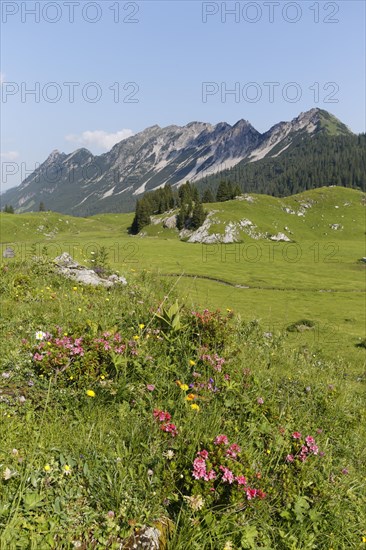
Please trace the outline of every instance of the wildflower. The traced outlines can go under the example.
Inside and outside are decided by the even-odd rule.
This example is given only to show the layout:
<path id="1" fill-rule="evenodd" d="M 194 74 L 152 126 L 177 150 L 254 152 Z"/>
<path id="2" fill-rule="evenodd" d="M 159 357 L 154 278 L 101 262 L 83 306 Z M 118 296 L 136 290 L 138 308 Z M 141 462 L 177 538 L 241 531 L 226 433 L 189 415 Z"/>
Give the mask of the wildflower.
<path id="1" fill-rule="evenodd" d="M 309 446 L 315 444 L 315 441 L 313 437 L 311 436 L 307 436 L 305 439 L 306 444 Z"/>
<path id="2" fill-rule="evenodd" d="M 234 475 L 231 470 L 226 467 L 222 466 L 220 466 L 220 470 L 221 470 L 224 472 L 222 477 L 222 481 L 225 482 L 229 482 L 227 483 L 232 484 L 233 483 L 235 479 Z"/>
<path id="3" fill-rule="evenodd" d="M 36 340 L 42 340 L 46 337 L 46 333 L 42 331 L 37 331 L 35 335 Z"/>
<path id="4" fill-rule="evenodd" d="M 246 491 L 247 499 L 250 500 L 255 497 L 257 496 L 257 490 L 255 489 L 247 488 Z"/>
<path id="5" fill-rule="evenodd" d="M 292 463 L 294 460 L 294 456 L 292 454 L 288 454 L 286 457 L 286 461 L 290 463 Z"/>
<path id="6" fill-rule="evenodd" d="M 3 478 L 6 482 L 8 480 L 15 475 L 16 475 L 16 472 L 12 471 L 7 467 L 4 471 L 3 474 Z"/>
<path id="7" fill-rule="evenodd" d="M 363 536 L 362 539 L 362 543 L 366 543 L 366 536 Z"/>
<path id="8" fill-rule="evenodd" d="M 141 330 L 145 328 L 145 325 L 144 324 L 140 324 L 138 325 Z"/>
<path id="9" fill-rule="evenodd" d="M 186 384 L 180 384 L 180 389 L 184 391 L 187 391 L 189 388 L 190 387 Z"/>
<path id="10" fill-rule="evenodd" d="M 147 390 L 151 391 L 151 392 L 155 390 L 155 385 L 151 384 L 147 384 L 146 389 L 147 387 Z"/>
<path id="11" fill-rule="evenodd" d="M 189 365 L 191 366 L 195 366 L 196 364 L 196 362 L 192 360 L 189 360 Z"/>
<path id="12" fill-rule="evenodd" d="M 238 485 L 246 485 L 247 481 L 245 477 L 243 476 L 236 476 L 235 479 L 236 482 L 237 480 Z"/>
<path id="13" fill-rule="evenodd" d="M 226 456 L 233 458 L 237 458 L 237 454 L 241 452 L 241 448 L 237 444 L 233 443 L 226 452 Z"/>
<path id="14" fill-rule="evenodd" d="M 12 450 L 12 454 L 15 456 L 17 456 L 19 453 L 18 449 L 14 448 Z"/>
<path id="15" fill-rule="evenodd" d="M 204 478 L 206 474 L 206 464 L 205 459 L 201 458 L 202 457 L 198 457 L 194 460 L 193 465 L 193 469 L 192 476 L 196 479 Z"/>
<path id="16" fill-rule="evenodd" d="M 70 475 L 71 473 L 71 467 L 69 465 L 65 464 L 63 467 L 63 470 L 66 475 Z"/>
<path id="17" fill-rule="evenodd" d="M 147 474 L 149 477 L 153 476 L 154 473 L 153 470 L 149 469 L 147 470 Z"/>
<path id="18" fill-rule="evenodd" d="M 134 339 L 135 341 L 139 340 L 140 337 L 138 335 L 134 335 L 133 337 L 133 341 Z"/>
<path id="19" fill-rule="evenodd" d="M 78 287 L 74 286 L 72 290 L 75 291 L 79 290 L 78 289 Z"/>
<path id="20" fill-rule="evenodd" d="M 191 401 L 195 399 L 198 396 L 192 393 L 191 393 L 187 395 L 186 398 L 187 401 Z"/>
<path id="21" fill-rule="evenodd" d="M 223 549 L 224 550 L 234 550 L 233 543 L 229 540 L 228 542 L 227 540 Z"/>
<path id="22" fill-rule="evenodd" d="M 197 404 L 191 404 L 191 408 L 194 410 L 199 411 L 200 409 L 199 405 Z"/>
<path id="23" fill-rule="evenodd" d="M 175 437 L 178 433 L 176 425 L 172 423 L 165 423 L 160 426 L 160 429 L 165 432 L 170 433 L 171 433 L 172 437 Z"/>
<path id="24" fill-rule="evenodd" d="M 163 453 L 163 456 L 169 460 L 172 460 L 173 459 L 175 455 L 173 450 L 169 449 Z"/>
<path id="25" fill-rule="evenodd" d="M 51 469 L 50 465 L 48 464 L 47 463 L 44 467 L 44 471 L 47 472 L 49 472 Z"/>
<path id="26" fill-rule="evenodd" d="M 111 519 L 112 519 L 116 516 L 115 515 L 114 511 L 108 511 L 107 513 L 107 517 Z"/>
<path id="27" fill-rule="evenodd" d="M 342 471 L 341 471 L 343 475 L 347 475 L 349 474 L 349 470 L 347 468 L 343 468 Z"/>
<path id="28" fill-rule="evenodd" d="M 204 500 L 201 495 L 198 495 L 194 496 L 184 496 L 184 497 L 188 502 L 192 510 L 196 511 L 201 509 L 204 505 Z"/>
<path id="29" fill-rule="evenodd" d="M 217 445 L 223 444 L 228 445 L 228 439 L 226 435 L 221 434 L 216 437 L 214 441 L 214 444 Z"/>
<path id="30" fill-rule="evenodd" d="M 296 439 L 301 439 L 301 433 L 299 432 L 293 432 L 292 435 L 293 438 Z"/>
<path id="31" fill-rule="evenodd" d="M 207 450 L 204 450 L 200 451 L 196 454 L 205 460 L 208 458 L 208 454 L 209 454 Z"/>
<path id="32" fill-rule="evenodd" d="M 86 393 L 87 396 L 94 398 L 96 394 L 95 393 L 93 390 L 87 390 Z"/>
<path id="33" fill-rule="evenodd" d="M 257 399 L 257 403 L 261 405 L 264 403 L 264 399 L 260 397 Z"/>
<path id="34" fill-rule="evenodd" d="M 161 422 L 170 422 L 168 421 L 172 418 L 171 417 L 170 413 L 158 409 L 154 409 L 153 414 L 155 418 Z"/>
<path id="35" fill-rule="evenodd" d="M 210 470 L 210 472 L 204 476 L 204 480 L 207 481 L 215 480 L 216 478 L 216 474 L 214 470 Z"/>

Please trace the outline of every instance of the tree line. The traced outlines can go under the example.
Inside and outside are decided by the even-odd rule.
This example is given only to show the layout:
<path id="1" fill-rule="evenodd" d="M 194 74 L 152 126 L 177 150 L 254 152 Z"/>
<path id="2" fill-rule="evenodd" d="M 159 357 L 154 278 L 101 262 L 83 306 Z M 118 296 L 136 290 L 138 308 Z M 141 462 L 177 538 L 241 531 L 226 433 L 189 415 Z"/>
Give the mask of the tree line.
<path id="1" fill-rule="evenodd" d="M 222 180 L 219 185 L 215 194 L 211 188 L 206 188 L 201 195 L 198 188 L 188 181 L 175 190 L 169 185 L 165 185 L 165 187 L 147 193 L 140 199 L 136 202 L 135 215 L 129 231 L 133 234 L 138 234 L 143 228 L 151 223 L 151 216 L 165 213 L 171 210 L 179 208 L 176 218 L 176 225 L 179 230 L 186 229 L 194 230 L 200 227 L 206 219 L 207 213 L 203 207 L 203 203 L 220 202 L 231 200 L 241 193 L 240 187 L 229 182 Z"/>

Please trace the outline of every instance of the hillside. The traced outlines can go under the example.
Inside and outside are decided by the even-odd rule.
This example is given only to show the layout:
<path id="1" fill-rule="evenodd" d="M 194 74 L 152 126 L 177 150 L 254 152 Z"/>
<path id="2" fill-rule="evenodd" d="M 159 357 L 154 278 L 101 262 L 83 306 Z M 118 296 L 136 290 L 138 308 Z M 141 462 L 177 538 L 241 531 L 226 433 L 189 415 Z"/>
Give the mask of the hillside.
<path id="1" fill-rule="evenodd" d="M 304 345 L 304 332 L 290 332 L 272 327 L 271 331 L 251 315 L 249 321 L 225 308 L 221 313 L 207 306 L 193 308 L 188 300 L 176 295 L 174 281 L 158 278 L 137 266 L 128 273 L 128 286 L 110 289 L 82 286 L 57 275 L 45 254 L 35 259 L 2 261 L 0 291 L 2 299 L 0 389 L 0 472 L 0 547 L 6 549 L 142 548 L 141 542 L 159 540 L 159 550 L 261 548 L 321 550 L 363 548 L 365 537 L 365 374 L 360 365 L 338 356 L 331 361 L 312 345 Z M 301 312 L 301 293 L 297 294 L 297 321 Z M 347 316 L 357 314 L 348 301 Z M 174 241 L 187 249 L 198 247 Z M 300 326 L 315 331 L 303 320 Z M 289 348 L 289 337 L 296 337 Z M 357 347 L 360 358 L 365 351 Z"/>
<path id="2" fill-rule="evenodd" d="M 263 158 L 256 160 L 247 159 L 239 163 L 233 168 L 216 173 L 196 182 L 197 187 L 202 191 L 210 187 L 215 193 L 220 181 L 226 180 L 238 185 L 243 192 L 267 193 L 276 196 L 285 196 L 303 191 L 328 185 L 337 185 L 352 188 L 366 189 L 366 135 L 362 134 L 358 136 L 329 134 L 320 134 L 310 137 L 297 136 L 289 146 L 277 145 Z"/>
<path id="3" fill-rule="evenodd" d="M 53 213 L 1 214 L 2 251 L 11 244 L 20 260 L 42 251 L 45 246 L 50 259 L 66 251 L 83 263 L 90 263 L 93 254 L 105 247 L 111 267 L 125 276 L 141 273 L 144 269 L 170 280 L 184 300 L 193 307 L 231 308 L 249 320 L 254 317 L 262 320 L 267 329 L 275 326 L 282 329 L 302 318 L 308 318 L 316 323 L 317 331 L 303 334 L 295 343 L 314 343 L 329 357 L 343 357 L 356 364 L 361 361 L 360 351 L 354 346 L 364 335 L 365 290 L 364 286 L 365 264 L 358 260 L 366 256 L 364 236 L 365 204 L 364 195 L 359 191 L 338 187 L 331 187 L 312 190 L 284 199 L 261 195 L 250 194 L 252 201 L 240 200 L 209 204 L 204 207 L 214 211 L 214 223 L 207 232 L 216 235 L 214 244 L 191 243 L 180 239 L 177 230 L 164 228 L 162 220 L 145 228 L 142 234 L 132 238 L 127 232 L 133 218 L 133 214 L 103 214 L 89 218 L 69 217 Z M 238 243 L 220 244 L 229 227 L 236 227 Z M 281 233 L 287 235 L 291 242 L 271 241 L 270 236 Z M 240 226 L 244 219 L 254 225 Z"/>
<path id="4" fill-rule="evenodd" d="M 69 154 L 53 151 L 45 161 L 16 188 L 6 191 L 1 197 L 2 209 L 7 204 L 13 206 L 17 212 L 37 211 L 41 202 L 49 209 L 67 214 L 82 216 L 106 212 L 127 212 L 133 210 L 136 200 L 144 193 L 168 184 L 177 187 L 187 180 L 200 183 L 201 188 L 215 183 L 217 178 L 234 175 L 244 190 L 278 195 L 297 192 L 305 189 L 333 183 L 352 187 L 363 186 L 366 172 L 363 140 L 352 134 L 345 125 L 328 112 L 318 109 L 312 109 L 288 122 L 280 122 L 261 135 L 247 120 L 241 120 L 232 126 L 226 123 L 213 124 L 194 122 L 182 127 L 170 126 L 163 128 L 154 126 L 118 143 L 107 153 L 96 157 L 87 149 L 79 149 Z M 277 181 L 278 163 L 283 158 L 292 165 L 290 172 L 284 174 L 285 180 Z M 241 172 L 243 163 L 253 171 L 242 177 Z M 268 162 L 269 168 L 263 168 L 262 162 Z M 233 171 L 237 166 L 239 171 L 237 178 Z M 202 177 L 209 178 L 202 183 Z"/>

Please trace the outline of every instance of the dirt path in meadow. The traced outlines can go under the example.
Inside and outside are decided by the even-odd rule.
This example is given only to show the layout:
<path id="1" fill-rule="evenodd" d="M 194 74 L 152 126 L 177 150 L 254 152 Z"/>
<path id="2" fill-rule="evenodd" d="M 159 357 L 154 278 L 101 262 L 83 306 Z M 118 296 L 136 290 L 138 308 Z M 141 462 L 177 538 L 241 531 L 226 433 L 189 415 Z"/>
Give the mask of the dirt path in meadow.
<path id="1" fill-rule="evenodd" d="M 266 287 L 260 286 L 250 286 L 242 284 L 238 284 L 227 281 L 223 279 L 207 276 L 190 274 L 178 273 L 172 273 L 168 274 L 160 274 L 165 277 L 181 277 L 197 279 L 210 281 L 225 285 L 234 288 L 250 290 L 277 291 L 311 292 L 330 293 L 365 293 L 366 289 L 322 289 L 316 288 L 310 289 L 306 288 L 304 289 L 292 287 L 274 287 L 270 286 Z"/>

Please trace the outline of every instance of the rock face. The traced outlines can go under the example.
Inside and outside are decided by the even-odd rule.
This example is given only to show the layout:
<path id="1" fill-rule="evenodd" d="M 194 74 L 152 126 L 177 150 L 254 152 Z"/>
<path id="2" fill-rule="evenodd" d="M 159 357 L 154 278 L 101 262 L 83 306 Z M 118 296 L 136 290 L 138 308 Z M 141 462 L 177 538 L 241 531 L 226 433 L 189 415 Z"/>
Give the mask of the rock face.
<path id="1" fill-rule="evenodd" d="M 172 229 L 176 228 L 177 222 L 177 217 L 175 214 L 167 218 L 163 221 L 163 227 L 165 228 Z"/>
<path id="2" fill-rule="evenodd" d="M 115 274 L 107 277 L 102 277 L 100 276 L 92 270 L 81 265 L 72 258 L 68 253 L 64 252 L 59 256 L 55 258 L 54 263 L 55 263 L 57 272 L 76 282 L 88 285 L 110 287 L 119 284 L 126 285 L 127 281 L 124 277 L 120 277 Z"/>

